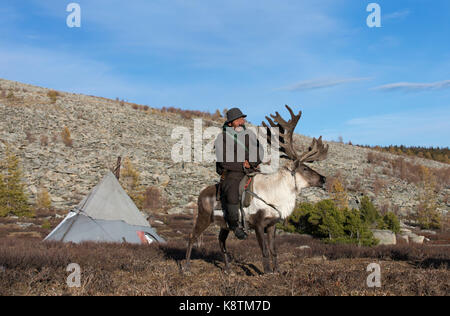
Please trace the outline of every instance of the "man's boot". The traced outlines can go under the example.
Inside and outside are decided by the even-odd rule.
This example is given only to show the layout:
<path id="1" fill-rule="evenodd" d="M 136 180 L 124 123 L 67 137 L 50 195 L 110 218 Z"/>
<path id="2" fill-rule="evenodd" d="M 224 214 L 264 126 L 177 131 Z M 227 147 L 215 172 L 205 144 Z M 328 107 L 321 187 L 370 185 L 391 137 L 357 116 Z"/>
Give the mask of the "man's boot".
<path id="1" fill-rule="evenodd" d="M 243 240 L 247 238 L 247 235 L 243 229 L 239 224 L 239 215 L 240 209 L 239 204 L 227 204 L 226 213 L 226 218 L 229 228 L 233 231 L 235 235 L 238 239 Z"/>

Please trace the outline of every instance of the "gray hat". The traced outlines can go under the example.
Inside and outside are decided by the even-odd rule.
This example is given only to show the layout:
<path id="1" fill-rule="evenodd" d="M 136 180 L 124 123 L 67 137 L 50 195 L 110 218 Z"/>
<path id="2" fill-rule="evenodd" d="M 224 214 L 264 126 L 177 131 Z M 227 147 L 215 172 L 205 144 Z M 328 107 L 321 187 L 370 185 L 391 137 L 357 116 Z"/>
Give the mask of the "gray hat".
<path id="1" fill-rule="evenodd" d="M 248 116 L 246 115 L 244 115 L 239 108 L 233 108 L 226 112 L 227 119 L 225 123 L 226 124 L 227 124 L 239 118 L 244 117 L 244 118 Z"/>

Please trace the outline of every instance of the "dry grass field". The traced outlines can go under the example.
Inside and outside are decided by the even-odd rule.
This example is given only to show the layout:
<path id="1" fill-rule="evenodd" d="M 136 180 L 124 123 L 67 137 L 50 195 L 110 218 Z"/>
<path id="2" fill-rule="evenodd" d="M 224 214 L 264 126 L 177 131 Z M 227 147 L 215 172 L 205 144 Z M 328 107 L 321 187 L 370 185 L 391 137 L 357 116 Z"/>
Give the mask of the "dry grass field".
<path id="1" fill-rule="evenodd" d="M 345 245 L 327 245 L 304 236 L 283 234 L 277 237 L 278 255 L 281 271 L 277 274 L 262 274 L 261 256 L 254 234 L 247 241 L 239 241 L 230 235 L 228 247 L 233 259 L 231 276 L 223 272 L 223 263 L 214 228 L 210 228 L 205 234 L 202 247 L 194 249 L 191 273 L 183 272 L 186 238 L 192 224 L 190 216 L 165 216 L 163 225 L 154 224 L 160 234 L 171 241 L 163 245 L 140 246 L 127 244 L 106 244 L 86 243 L 81 245 L 43 242 L 37 236 L 47 232 L 41 228 L 33 233 L 32 228 L 20 235 L 10 231 L 7 238 L 3 233 L 0 238 L 0 295 L 192 295 L 196 296 L 223 295 L 229 296 L 306 295 L 450 295 L 450 250 L 447 246 L 431 245 L 414 246 L 403 245 L 368 248 Z M 369 274 L 366 267 L 371 263 L 378 263 L 381 267 L 381 288 L 368 288 L 366 281 Z M 81 269 L 81 287 L 69 288 L 65 282 L 70 273 L 65 270 L 70 263 L 77 263 Z M 309 249 L 298 248 L 307 244 Z"/>

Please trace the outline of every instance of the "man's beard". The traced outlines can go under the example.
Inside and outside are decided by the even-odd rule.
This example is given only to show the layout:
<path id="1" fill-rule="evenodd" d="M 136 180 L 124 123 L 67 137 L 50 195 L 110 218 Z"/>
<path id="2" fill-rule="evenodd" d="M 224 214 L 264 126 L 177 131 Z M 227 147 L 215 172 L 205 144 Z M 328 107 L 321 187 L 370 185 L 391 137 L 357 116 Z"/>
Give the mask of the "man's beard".
<path id="1" fill-rule="evenodd" d="M 243 124 L 241 125 L 240 125 L 234 128 L 236 132 L 240 132 L 244 130 L 244 124 Z"/>

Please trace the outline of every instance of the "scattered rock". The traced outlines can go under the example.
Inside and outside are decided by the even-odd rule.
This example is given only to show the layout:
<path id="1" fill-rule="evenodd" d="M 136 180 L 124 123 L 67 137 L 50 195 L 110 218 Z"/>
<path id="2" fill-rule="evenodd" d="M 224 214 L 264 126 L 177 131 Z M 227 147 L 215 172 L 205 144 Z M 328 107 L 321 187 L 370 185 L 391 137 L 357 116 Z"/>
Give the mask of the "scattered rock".
<path id="1" fill-rule="evenodd" d="M 315 256 L 309 259 L 310 261 L 317 262 L 323 262 L 328 260 L 326 256 L 322 255 L 323 256 Z"/>
<path id="2" fill-rule="evenodd" d="M 20 158 L 28 190 L 32 192 L 31 203 L 35 197 L 36 192 L 42 186 L 48 190 L 52 199 L 52 206 L 58 209 L 71 209 L 97 184 L 107 170 L 114 165 L 119 154 L 123 157 L 129 157 L 141 175 L 140 180 L 144 186 L 158 186 L 169 205 L 183 206 L 194 198 L 194 202 L 200 191 L 217 180 L 214 162 L 190 163 L 175 163 L 171 156 L 173 145 L 180 141 L 171 138 L 172 132 L 176 127 L 187 127 L 192 134 L 192 119 L 186 119 L 172 113 L 163 113 L 158 110 L 143 111 L 134 109 L 128 104 L 123 105 L 113 100 L 78 94 L 65 94 L 58 99 L 57 106 L 51 104 L 47 95 L 48 89 L 0 79 L 0 86 L 5 90 L 26 87 L 27 93 L 17 92 L 17 96 L 24 99 L 22 106 L 10 106 L 0 101 L 0 139 L 11 144 L 15 144 L 13 149 Z M 416 207 L 417 186 L 401 179 L 391 173 L 383 174 L 383 169 L 391 170 L 389 162 L 368 163 L 367 156 L 372 150 L 355 146 L 326 141 L 329 146 L 329 159 L 314 163 L 314 169 L 326 176 L 332 177 L 339 171 L 345 180 L 348 190 L 350 207 L 358 208 L 360 194 L 365 191 L 377 206 L 387 200 L 392 206 L 397 205 L 401 214 L 408 213 Z M 323 188 L 306 188 L 297 196 L 297 202 L 316 202 L 331 197 Z M 404 157 L 405 161 L 416 163 L 432 168 L 442 168 L 448 165 L 431 160 Z M 30 143 L 25 139 L 24 126 L 39 138 L 45 135 L 49 140 L 49 146 L 43 146 L 37 141 Z M 66 147 L 59 136 L 63 126 L 67 126 L 72 133 L 74 148 Z M 307 148 L 313 139 L 295 133 L 294 140 L 297 148 Z M 376 195 L 373 192 L 373 184 L 376 178 L 383 179 L 388 185 Z M 450 188 L 444 187 L 439 194 L 438 201 L 445 201 L 444 197 L 450 193 Z M 439 202 L 439 206 L 445 213 L 450 207 L 450 203 Z M 396 159 L 400 156 L 376 152 L 381 156 L 388 159 Z M 174 214 L 185 213 L 189 210 L 175 208 L 170 212 Z M 216 121 L 214 125 L 220 127 L 222 122 Z M 0 149 L 0 157 L 5 152 Z M 412 227 L 402 227 L 413 231 Z M 33 121 L 32 126 L 27 123 Z"/>
<path id="3" fill-rule="evenodd" d="M 396 234 L 393 232 L 389 230 L 372 230 L 374 237 L 375 238 L 379 240 L 379 245 L 396 245 L 397 241 L 396 240 Z"/>
<path id="4" fill-rule="evenodd" d="M 311 247 L 306 245 L 302 246 L 296 247 L 296 249 L 303 250 L 311 249 Z"/>
<path id="5" fill-rule="evenodd" d="M 60 197 L 56 196 L 51 196 L 51 201 L 54 202 L 58 203 L 59 202 L 64 202 L 64 199 Z"/>
<path id="6" fill-rule="evenodd" d="M 19 222 L 17 223 L 16 224 L 16 225 L 23 229 L 28 228 L 32 226 L 36 226 L 32 223 L 25 223 Z"/>
<path id="7" fill-rule="evenodd" d="M 159 220 L 155 220 L 154 223 L 154 224 L 163 225 L 165 224 L 163 222 Z"/>

